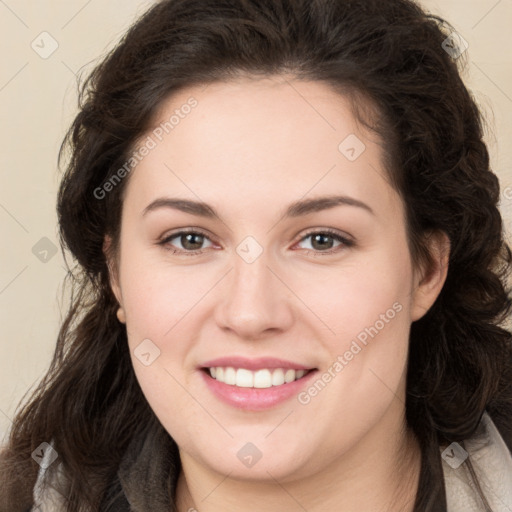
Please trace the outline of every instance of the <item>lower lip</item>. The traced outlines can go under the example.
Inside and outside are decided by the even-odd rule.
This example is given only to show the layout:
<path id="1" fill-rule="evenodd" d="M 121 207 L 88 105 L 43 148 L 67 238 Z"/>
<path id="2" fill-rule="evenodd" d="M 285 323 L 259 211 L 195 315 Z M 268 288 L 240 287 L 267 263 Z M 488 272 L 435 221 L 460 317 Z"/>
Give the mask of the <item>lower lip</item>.
<path id="1" fill-rule="evenodd" d="M 297 395 L 300 391 L 313 377 L 318 371 L 312 370 L 302 378 L 289 383 L 278 386 L 274 386 L 267 388 L 246 388 L 225 384 L 209 376 L 206 372 L 200 371 L 206 384 L 212 393 L 224 402 L 236 408 L 245 410 L 256 411 L 260 411 L 269 409 L 282 403 Z"/>

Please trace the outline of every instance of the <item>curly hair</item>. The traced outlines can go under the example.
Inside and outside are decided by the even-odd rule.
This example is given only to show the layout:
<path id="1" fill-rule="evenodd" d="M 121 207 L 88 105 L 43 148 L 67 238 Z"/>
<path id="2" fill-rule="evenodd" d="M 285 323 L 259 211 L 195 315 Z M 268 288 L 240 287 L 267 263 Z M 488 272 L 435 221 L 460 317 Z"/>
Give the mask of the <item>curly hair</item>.
<path id="1" fill-rule="evenodd" d="M 490 414 L 508 444 L 512 447 L 512 336 L 504 324 L 512 305 L 507 283 L 512 261 L 512 253 L 505 241 L 499 208 L 499 181 L 490 168 L 488 151 L 483 140 L 483 117 L 461 78 L 462 57 L 455 60 L 441 47 L 452 30 L 447 21 L 427 13 L 409 0 L 162 0 L 145 13 L 80 86 L 79 111 L 61 147 L 59 162 L 70 152 L 57 199 L 62 249 L 69 249 L 78 264 L 68 275 L 74 290 L 69 311 L 60 330 L 51 367 L 34 394 L 18 412 L 0 463 L 0 510 L 21 511 L 32 504 L 32 492 L 38 468 L 29 455 L 42 441 L 53 440 L 69 484 L 66 493 L 69 511 L 97 510 L 103 503 L 128 444 L 147 425 L 159 425 L 138 384 L 130 360 L 125 327 L 116 320 L 117 302 L 111 288 L 103 244 L 106 235 L 112 236 L 112 252 L 118 251 L 123 195 L 129 175 L 101 200 L 94 193 L 128 160 L 138 139 L 147 131 L 158 107 L 173 93 L 189 86 L 231 79 L 239 75 L 260 76 L 290 74 L 298 79 L 322 81 L 353 100 L 354 113 L 381 138 L 389 180 L 405 202 L 409 248 L 414 263 L 429 262 L 428 237 L 436 229 L 447 233 L 451 246 L 447 279 L 439 297 L 425 316 L 411 325 L 407 385 L 406 417 L 422 448 L 422 471 L 414 512 L 434 512 L 431 496 L 443 492 L 438 446 L 472 436 L 485 410 Z M 372 116 L 356 107 L 358 96 L 374 107 Z"/>

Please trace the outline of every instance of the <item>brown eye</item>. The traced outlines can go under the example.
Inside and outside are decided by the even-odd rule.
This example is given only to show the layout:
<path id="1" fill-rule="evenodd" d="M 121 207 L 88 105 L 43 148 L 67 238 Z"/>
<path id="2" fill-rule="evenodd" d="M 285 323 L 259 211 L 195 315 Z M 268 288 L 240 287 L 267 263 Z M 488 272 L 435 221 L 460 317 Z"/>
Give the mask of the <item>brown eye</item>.
<path id="1" fill-rule="evenodd" d="M 312 235 L 311 240 L 311 244 L 314 249 L 319 250 L 331 249 L 334 245 L 334 240 L 332 236 L 321 233 Z"/>
<path id="2" fill-rule="evenodd" d="M 332 253 L 344 247 L 351 247 L 355 244 L 353 241 L 337 233 L 328 231 L 316 231 L 308 234 L 300 240 L 299 244 L 305 244 L 301 248 L 314 252 L 321 253 Z"/>
<path id="3" fill-rule="evenodd" d="M 202 251 L 203 249 L 211 247 L 213 244 L 207 236 L 199 232 L 191 231 L 184 232 L 182 231 L 171 235 L 162 240 L 160 244 L 177 253 L 196 253 Z"/>
<path id="4" fill-rule="evenodd" d="M 189 250 L 196 250 L 200 249 L 203 243 L 205 238 L 203 235 L 195 233 L 189 233 L 180 235 L 180 241 L 184 249 Z"/>

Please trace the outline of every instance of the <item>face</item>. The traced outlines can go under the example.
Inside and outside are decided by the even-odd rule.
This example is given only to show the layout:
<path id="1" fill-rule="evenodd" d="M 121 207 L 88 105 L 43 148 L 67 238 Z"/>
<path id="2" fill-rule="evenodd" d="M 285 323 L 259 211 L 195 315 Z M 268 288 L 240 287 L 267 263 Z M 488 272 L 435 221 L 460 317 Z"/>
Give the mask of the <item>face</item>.
<path id="1" fill-rule="evenodd" d="M 125 313 L 129 345 L 135 372 L 149 404 L 180 449 L 181 455 L 211 470 L 241 478 L 266 479 L 269 472 L 280 481 L 309 476 L 351 454 L 357 461 L 358 446 L 375 448 L 402 424 L 409 327 L 431 305 L 439 289 L 420 280 L 408 252 L 403 203 L 386 178 L 379 141 L 356 123 L 347 100 L 322 83 L 267 78 L 259 81 L 246 79 L 183 90 L 161 106 L 153 129 L 141 139 L 148 149 L 131 174 L 124 196 L 118 267 L 114 290 Z"/>

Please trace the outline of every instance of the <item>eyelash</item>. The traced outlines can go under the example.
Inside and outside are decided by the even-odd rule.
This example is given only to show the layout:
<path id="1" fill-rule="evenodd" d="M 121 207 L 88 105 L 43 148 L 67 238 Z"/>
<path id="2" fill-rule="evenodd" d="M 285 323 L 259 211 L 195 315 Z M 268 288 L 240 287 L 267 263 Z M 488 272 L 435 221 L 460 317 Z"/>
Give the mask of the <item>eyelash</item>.
<path id="1" fill-rule="evenodd" d="M 305 249 L 306 255 L 320 256 L 331 255 L 340 251 L 343 247 L 350 248 L 355 246 L 355 242 L 348 238 L 331 229 L 328 228 L 320 230 L 312 230 L 303 235 L 294 245 L 295 245 L 305 240 L 313 235 L 321 234 L 322 235 L 327 235 L 342 244 L 342 245 L 335 248 L 323 251 Z M 161 240 L 158 244 L 174 254 L 190 256 L 198 255 L 203 253 L 205 249 L 193 250 L 184 250 L 168 247 L 170 241 L 183 235 L 190 234 L 195 234 L 203 236 L 212 242 L 206 233 L 199 229 L 195 228 L 196 229 L 182 230 L 170 235 Z"/>

